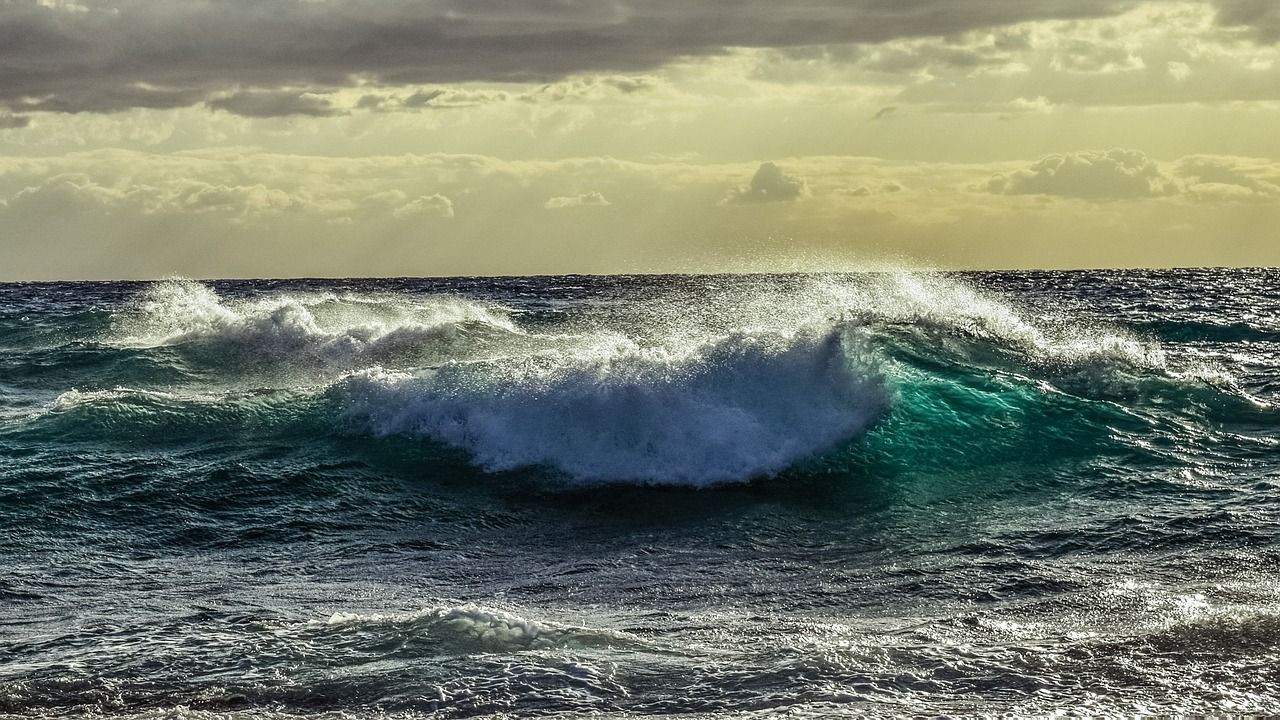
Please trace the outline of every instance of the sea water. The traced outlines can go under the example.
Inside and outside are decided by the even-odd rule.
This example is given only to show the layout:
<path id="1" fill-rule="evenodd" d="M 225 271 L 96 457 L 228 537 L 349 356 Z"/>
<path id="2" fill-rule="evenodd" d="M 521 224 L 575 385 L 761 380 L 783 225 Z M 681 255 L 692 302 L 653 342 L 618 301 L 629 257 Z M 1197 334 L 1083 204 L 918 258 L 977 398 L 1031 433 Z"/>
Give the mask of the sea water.
<path id="1" fill-rule="evenodd" d="M 1280 273 L 1273 269 L 949 274 L 910 272 L 767 276 L 582 277 L 0 284 L 0 714 L 161 718 L 574 716 L 825 717 L 829 715 L 1276 712 L 1280 706 Z"/>

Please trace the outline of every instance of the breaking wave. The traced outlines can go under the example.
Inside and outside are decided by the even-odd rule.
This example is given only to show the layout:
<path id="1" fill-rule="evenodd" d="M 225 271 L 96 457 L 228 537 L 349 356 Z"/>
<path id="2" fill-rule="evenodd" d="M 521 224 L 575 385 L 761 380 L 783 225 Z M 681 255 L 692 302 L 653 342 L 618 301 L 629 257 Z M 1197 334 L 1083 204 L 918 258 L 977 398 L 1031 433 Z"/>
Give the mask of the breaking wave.
<path id="1" fill-rule="evenodd" d="M 341 366 L 390 361 L 402 356 L 447 353 L 461 338 L 520 333 L 502 309 L 459 297 L 443 295 L 409 298 L 400 296 L 321 293 L 269 295 L 263 298 L 226 302 L 206 285 L 184 280 L 159 282 L 143 292 L 115 321 L 111 336 L 117 343 L 127 346 L 185 346 L 221 352 L 213 361 L 234 359 L 246 362 L 276 361 Z"/>
<path id="2" fill-rule="evenodd" d="M 739 334 L 683 349 L 643 348 L 625 341 L 562 355 L 450 364 L 419 375 L 372 370 L 348 378 L 334 389 L 347 409 L 347 417 L 378 435 L 415 432 L 470 451 L 485 470 L 500 471 L 526 466 L 550 466 L 579 481 L 629 481 L 702 485 L 745 480 L 776 472 L 857 434 L 881 414 L 889 399 L 879 377 L 858 367 L 859 360 L 843 335 L 833 331 L 823 335 Z"/>
<path id="3" fill-rule="evenodd" d="M 1069 313 L 1024 310 L 941 276 L 892 273 L 686 288 L 681 305 L 663 297 L 602 304 L 570 321 L 537 319 L 525 310 L 450 294 L 273 292 L 231 300 L 194 281 L 165 281 L 148 286 L 111 319 L 108 344 L 147 366 L 180 361 L 195 385 L 148 387 L 144 383 L 66 390 L 31 416 L 38 427 L 64 435 L 143 433 L 153 439 L 216 435 L 223 427 L 279 437 L 357 434 L 418 437 L 462 450 L 487 473 L 540 467 L 575 484 L 628 483 L 706 486 L 773 476 L 856 444 L 880 425 L 870 456 L 923 466 L 1048 452 L 1086 453 L 1143 432 L 1145 406 L 1202 416 L 1270 419 L 1270 406 L 1240 391 L 1229 374 L 1205 360 L 1171 357 L 1160 343 L 1122 330 L 1079 323 Z"/>
<path id="4" fill-rule="evenodd" d="M 441 654 L 594 647 L 639 646 L 639 640 L 617 631 L 599 630 L 533 620 L 505 611 L 468 604 L 464 605 L 430 608 L 415 612 L 394 614 L 363 614 L 348 612 L 335 612 L 319 630 L 330 641 L 356 642 L 365 645 L 384 646 L 391 641 L 404 647 L 410 645 Z"/>

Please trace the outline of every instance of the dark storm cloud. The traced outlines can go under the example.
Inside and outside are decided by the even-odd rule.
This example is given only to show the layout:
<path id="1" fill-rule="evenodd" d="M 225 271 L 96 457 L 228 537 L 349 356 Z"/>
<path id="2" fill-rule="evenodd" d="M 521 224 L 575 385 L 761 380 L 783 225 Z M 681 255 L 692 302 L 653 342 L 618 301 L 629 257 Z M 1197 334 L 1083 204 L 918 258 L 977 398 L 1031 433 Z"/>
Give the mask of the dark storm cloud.
<path id="1" fill-rule="evenodd" d="M 786 47 L 851 42 L 875 43 L 896 38 L 940 35 L 1034 19 L 1085 17 L 1112 14 L 1133 5 L 1137 0 L 749 0 L 225 0 L 98 0 L 66 1 L 0 0 L 0 105 L 19 110 L 78 112 L 185 106 L 241 90 L 276 91 L 286 88 L 336 88 L 366 80 L 385 85 L 478 81 L 545 82 L 578 72 L 634 72 L 654 68 L 673 58 L 714 54 L 728 47 Z M 232 95 L 221 104 L 261 115 L 272 110 L 271 98 Z M 325 109 L 282 101 L 275 104 L 283 114 L 320 114 Z"/>

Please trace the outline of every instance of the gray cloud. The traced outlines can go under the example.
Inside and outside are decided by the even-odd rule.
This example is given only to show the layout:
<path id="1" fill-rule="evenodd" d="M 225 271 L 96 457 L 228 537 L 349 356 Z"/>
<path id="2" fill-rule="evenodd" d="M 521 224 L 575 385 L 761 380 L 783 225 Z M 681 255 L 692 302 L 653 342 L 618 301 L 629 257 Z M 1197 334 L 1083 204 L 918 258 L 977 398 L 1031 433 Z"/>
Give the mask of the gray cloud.
<path id="1" fill-rule="evenodd" d="M 636 73 L 680 57 L 715 54 L 729 47 L 786 47 L 849 42 L 874 43 L 902 37 L 938 36 L 1035 19 L 1087 17 L 1114 13 L 1136 4 L 1136 0 L 805 0 L 783 3 L 761 0 L 616 0 L 607 3 L 578 0 L 331 0 L 324 2 L 237 0 L 84 0 L 76 4 L 12 0 L 0 4 L 0 104 L 14 110 L 77 112 L 176 107 L 214 100 L 236 90 L 346 87 L 366 81 L 390 85 L 478 81 L 545 82 L 582 72 Z M 1222 0 L 1224 22 L 1248 10 L 1242 0 Z M 241 107 L 260 114 L 273 108 L 263 98 Z M 299 111 L 313 115 L 323 109 L 313 106 Z"/>
<path id="2" fill-rule="evenodd" d="M 748 185 L 736 189 L 725 199 L 725 203 L 745 204 L 790 201 L 809 195 L 807 184 L 803 179 L 787 175 L 775 164 L 770 161 L 761 164 Z"/>
<path id="3" fill-rule="evenodd" d="M 418 89 L 407 95 L 402 92 L 389 91 L 368 93 L 360 97 L 355 104 L 355 109 L 376 112 L 397 112 L 464 108 L 510 100 L 514 96 L 509 92 L 452 88 Z"/>
<path id="4" fill-rule="evenodd" d="M 1273 0 L 1214 0 L 1218 7 L 1217 24 L 1228 27 L 1246 27 L 1259 42 L 1274 43 L 1280 40 L 1280 4 Z"/>
<path id="5" fill-rule="evenodd" d="M 238 115 L 257 118 L 296 115 L 319 117 L 331 116 L 337 113 L 328 99 L 314 94 L 285 91 L 247 91 L 211 100 L 207 103 L 213 109 L 226 111 Z"/>
<path id="6" fill-rule="evenodd" d="M 1006 194 L 1039 194 L 1097 200 L 1112 200 L 1150 197 L 1169 194 L 1177 188 L 1175 182 L 1163 173 L 1157 163 L 1138 150 L 1113 149 L 1106 151 L 1087 151 L 1048 156 L 1036 162 L 1028 169 L 994 176 L 985 186 L 989 191 Z"/>

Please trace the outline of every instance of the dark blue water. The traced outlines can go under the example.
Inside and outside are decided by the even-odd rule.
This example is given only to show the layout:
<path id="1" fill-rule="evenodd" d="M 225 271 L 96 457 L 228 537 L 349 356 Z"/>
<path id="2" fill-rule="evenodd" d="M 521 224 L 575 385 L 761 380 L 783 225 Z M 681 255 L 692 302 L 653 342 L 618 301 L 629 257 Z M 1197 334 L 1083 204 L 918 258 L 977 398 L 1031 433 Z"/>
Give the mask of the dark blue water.
<path id="1" fill-rule="evenodd" d="M 0 285 L 0 714 L 159 717 L 459 717 L 499 715 L 739 717 L 788 710 L 797 718 L 845 713 L 1276 712 L 1280 702 L 1280 273 L 1271 269 L 1137 272 L 194 282 Z"/>

